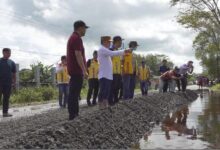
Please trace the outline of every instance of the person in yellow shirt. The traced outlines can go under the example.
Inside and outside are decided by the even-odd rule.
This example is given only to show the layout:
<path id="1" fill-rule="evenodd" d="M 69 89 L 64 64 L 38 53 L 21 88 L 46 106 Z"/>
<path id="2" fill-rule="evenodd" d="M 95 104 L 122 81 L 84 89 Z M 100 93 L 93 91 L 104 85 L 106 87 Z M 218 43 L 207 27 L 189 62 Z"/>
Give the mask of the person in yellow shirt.
<path id="1" fill-rule="evenodd" d="M 87 95 L 87 102 L 88 106 L 96 105 L 96 101 L 98 93 L 99 85 L 98 77 L 99 65 L 97 58 L 97 51 L 94 51 L 93 54 L 93 59 L 89 59 L 87 62 L 88 78 L 88 83 L 89 87 Z M 90 101 L 92 94 L 93 96 L 92 104 Z"/>
<path id="2" fill-rule="evenodd" d="M 150 71 L 148 67 L 145 65 L 145 61 L 143 61 L 142 60 L 141 65 L 138 69 L 138 76 L 140 83 L 140 87 L 142 94 L 143 95 L 147 95 L 148 93 L 148 83 L 150 75 Z"/>
<path id="3" fill-rule="evenodd" d="M 121 72 L 121 56 L 113 56 L 112 58 L 113 74 L 113 78 L 110 94 L 108 99 L 109 103 L 109 105 L 113 105 L 117 103 L 119 100 L 119 92 L 121 85 L 122 81 Z M 113 44 L 111 48 L 110 49 L 110 50 L 115 51 L 119 50 L 119 49 L 122 45 L 122 40 L 123 40 L 120 36 L 116 36 L 114 37 L 113 38 Z"/>
<path id="4" fill-rule="evenodd" d="M 69 76 L 67 70 L 67 61 L 66 56 L 61 56 L 61 63 L 57 65 L 56 69 L 57 81 L 58 86 L 59 90 L 59 105 L 62 109 L 62 107 L 65 108 L 67 104 L 68 96 L 68 92 L 69 88 L 68 86 L 69 80 Z"/>
<path id="5" fill-rule="evenodd" d="M 132 52 L 127 52 L 129 53 L 125 53 L 124 57 L 123 55 L 122 63 L 123 67 L 122 71 L 123 85 L 123 100 L 132 99 L 134 95 L 135 84 L 136 70 L 136 64 L 134 60 L 133 61 L 133 56 Z M 131 41 L 129 44 L 129 48 L 133 50 L 135 50 L 136 49 L 138 45 L 136 41 Z"/>

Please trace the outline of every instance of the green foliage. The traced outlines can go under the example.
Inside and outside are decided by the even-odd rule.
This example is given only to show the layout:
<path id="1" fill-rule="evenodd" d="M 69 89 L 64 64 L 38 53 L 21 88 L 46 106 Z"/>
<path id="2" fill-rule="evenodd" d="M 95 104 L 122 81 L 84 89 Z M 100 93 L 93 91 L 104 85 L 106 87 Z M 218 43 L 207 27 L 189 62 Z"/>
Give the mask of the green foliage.
<path id="1" fill-rule="evenodd" d="M 173 6 L 179 7 L 179 14 L 177 18 L 177 22 L 184 26 L 184 27 L 192 29 L 198 33 L 193 42 L 193 47 L 195 50 L 195 55 L 197 59 L 201 60 L 201 64 L 204 68 L 204 73 L 209 75 L 209 77 L 214 78 L 219 78 L 220 76 L 220 57 L 219 59 L 220 51 L 220 13 L 219 4 L 218 0 L 171 0 L 170 2 L 172 7 Z"/>
<path id="2" fill-rule="evenodd" d="M 21 82 L 32 82 L 34 78 L 34 70 L 27 69 L 23 69 L 19 71 L 19 77 Z"/>
<path id="3" fill-rule="evenodd" d="M 51 100 L 56 99 L 58 94 L 58 90 L 54 88 L 49 86 L 49 87 L 30 88 L 24 88 L 12 94 L 11 99 L 11 103 L 25 103 L 38 102 Z"/>
<path id="4" fill-rule="evenodd" d="M 14 103 L 24 103 L 37 102 L 42 101 L 41 93 L 37 92 L 36 92 L 35 88 L 24 88 L 20 90 L 16 93 L 11 96 L 11 102 Z"/>
<path id="5" fill-rule="evenodd" d="M 42 62 L 37 62 L 37 64 L 31 64 L 30 67 L 31 65 L 31 70 L 34 71 L 35 71 L 38 66 L 40 69 L 40 82 L 43 83 L 51 82 L 51 70 L 53 65 L 47 66 L 48 65 L 43 65 Z"/>
<path id="6" fill-rule="evenodd" d="M 45 101 L 51 100 L 56 98 L 58 94 L 57 93 L 57 89 L 54 88 L 50 86 L 46 86 L 44 87 L 36 88 L 36 92 L 42 93 L 41 94 L 42 100 Z"/>
<path id="7" fill-rule="evenodd" d="M 213 86 L 210 88 L 214 91 L 220 91 L 220 84 L 217 84 Z"/>

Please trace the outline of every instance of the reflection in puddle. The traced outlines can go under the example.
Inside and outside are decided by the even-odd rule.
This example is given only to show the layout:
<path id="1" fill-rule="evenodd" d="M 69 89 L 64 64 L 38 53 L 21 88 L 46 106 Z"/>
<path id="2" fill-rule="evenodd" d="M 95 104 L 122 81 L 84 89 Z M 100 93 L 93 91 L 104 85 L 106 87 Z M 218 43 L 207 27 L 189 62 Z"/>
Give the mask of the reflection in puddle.
<path id="1" fill-rule="evenodd" d="M 167 115 L 163 121 L 161 127 L 162 131 L 164 131 L 167 140 L 170 140 L 170 136 L 169 132 L 172 131 L 176 131 L 178 134 L 178 136 L 181 136 L 182 134 L 187 135 L 191 135 L 190 138 L 191 139 L 196 139 L 197 137 L 197 132 L 195 128 L 194 127 L 190 128 L 188 128 L 186 124 L 187 118 L 189 111 L 188 106 L 185 106 L 183 107 L 174 113 L 170 114 Z"/>
<path id="2" fill-rule="evenodd" d="M 143 137 L 140 141 L 140 148 L 143 149 L 195 149 L 216 148 L 220 148 L 220 143 L 219 145 L 220 137 L 220 95 L 210 95 L 210 96 L 206 93 L 188 106 L 184 106 L 174 112 L 167 115 L 162 122 L 155 126 L 151 132 L 145 133 Z"/>

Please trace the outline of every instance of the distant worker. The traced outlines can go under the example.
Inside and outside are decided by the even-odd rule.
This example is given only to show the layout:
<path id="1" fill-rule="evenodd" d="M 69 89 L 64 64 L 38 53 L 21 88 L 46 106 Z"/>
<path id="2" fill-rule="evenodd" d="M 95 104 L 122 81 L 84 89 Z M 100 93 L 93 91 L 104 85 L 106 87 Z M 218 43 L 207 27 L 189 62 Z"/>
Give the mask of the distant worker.
<path id="1" fill-rule="evenodd" d="M 87 62 L 88 76 L 88 84 L 89 86 L 87 96 L 87 105 L 89 106 L 96 105 L 96 100 L 98 95 L 99 83 L 98 78 L 99 64 L 97 59 L 98 53 L 97 55 L 97 51 L 94 51 L 93 54 L 93 58 L 88 60 Z M 93 95 L 93 97 L 92 104 L 90 100 L 92 95 Z"/>
<path id="2" fill-rule="evenodd" d="M 123 75 L 123 99 L 125 100 L 132 99 L 134 95 L 135 84 L 136 68 L 136 61 L 134 60 L 132 52 L 134 50 L 136 50 L 137 46 L 139 46 L 137 42 L 136 41 L 133 41 L 129 42 L 129 48 L 133 50 L 130 52 L 126 53 L 125 54 L 123 57 L 123 61 L 122 59 L 123 65 L 122 73 Z"/>
<path id="3" fill-rule="evenodd" d="M 16 80 L 16 66 L 14 62 L 10 59 L 9 59 L 11 55 L 11 49 L 7 48 L 3 48 L 2 52 L 4 57 L 0 58 L 0 102 L 2 99 L 2 95 L 3 97 L 3 102 L 2 100 L 3 106 L 3 117 L 10 117 L 13 115 L 9 113 L 8 114 L 9 104 L 9 100 L 11 93 L 11 88 L 15 86 Z"/>
<path id="4" fill-rule="evenodd" d="M 181 79 L 182 91 L 185 92 L 186 91 L 187 83 L 187 79 L 188 73 L 191 74 L 192 74 L 192 73 L 194 69 L 193 65 L 193 61 L 188 61 L 187 64 L 185 64 L 181 66 L 180 65 L 180 69 L 179 74 L 181 75 Z"/>
<path id="5" fill-rule="evenodd" d="M 112 59 L 113 74 L 113 78 L 111 87 L 111 91 L 109 97 L 109 105 L 113 105 L 117 103 L 119 100 L 119 91 L 121 87 L 122 82 L 121 69 L 121 62 L 122 56 L 113 56 Z M 123 39 L 119 36 L 115 36 L 113 39 L 113 44 L 111 48 L 110 49 L 110 50 L 115 51 L 119 50 L 119 47 L 120 49 L 122 45 L 122 41 Z"/>
<path id="6" fill-rule="evenodd" d="M 162 60 L 162 64 L 159 68 L 160 75 L 161 75 L 166 72 L 170 70 L 170 69 L 167 65 L 167 61 L 168 60 L 164 59 Z M 159 82 L 159 93 L 162 93 L 163 91 L 163 83 Z"/>
<path id="7" fill-rule="evenodd" d="M 138 70 L 137 74 L 140 82 L 140 87 L 142 94 L 143 95 L 147 95 L 148 93 L 149 84 L 150 72 L 149 68 L 145 65 L 145 61 L 143 61 L 142 60 L 141 65 L 138 69 Z"/>
<path id="8" fill-rule="evenodd" d="M 69 87 L 68 89 L 69 78 L 70 78 L 68 74 L 67 67 L 67 60 L 66 56 L 61 56 L 61 63 L 57 65 L 56 69 L 57 77 L 57 82 L 59 90 L 59 104 L 60 108 L 65 108 L 67 104 L 68 98 L 68 93 Z"/>

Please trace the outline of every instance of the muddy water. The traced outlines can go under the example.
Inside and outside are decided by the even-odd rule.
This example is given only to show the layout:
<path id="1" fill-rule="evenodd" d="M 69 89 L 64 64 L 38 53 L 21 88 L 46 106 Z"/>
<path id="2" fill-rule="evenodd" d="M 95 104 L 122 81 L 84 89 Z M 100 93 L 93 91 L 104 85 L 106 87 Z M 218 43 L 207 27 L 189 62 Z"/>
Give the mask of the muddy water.
<path id="1" fill-rule="evenodd" d="M 143 149 L 197 149 L 214 148 L 219 149 L 220 147 L 220 94 L 216 94 L 207 92 L 205 92 L 200 96 L 199 96 L 197 100 L 193 102 L 189 105 L 183 106 L 177 110 L 168 114 L 167 115 L 162 122 L 158 123 L 153 129 L 152 131 L 145 133 L 144 137 L 140 141 L 140 148 Z"/>

